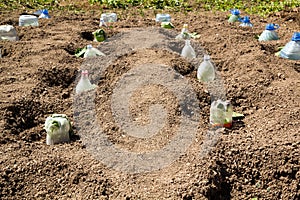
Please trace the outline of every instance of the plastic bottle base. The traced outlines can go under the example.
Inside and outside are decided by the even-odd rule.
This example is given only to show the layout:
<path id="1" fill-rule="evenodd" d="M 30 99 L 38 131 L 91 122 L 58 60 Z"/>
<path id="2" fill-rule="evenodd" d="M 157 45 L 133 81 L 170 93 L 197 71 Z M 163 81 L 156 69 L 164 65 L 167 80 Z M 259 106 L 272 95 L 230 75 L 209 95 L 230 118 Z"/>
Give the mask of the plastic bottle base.
<path id="1" fill-rule="evenodd" d="M 227 123 L 223 124 L 211 124 L 213 128 L 222 127 L 227 128 L 231 128 L 232 127 L 232 123 Z"/>

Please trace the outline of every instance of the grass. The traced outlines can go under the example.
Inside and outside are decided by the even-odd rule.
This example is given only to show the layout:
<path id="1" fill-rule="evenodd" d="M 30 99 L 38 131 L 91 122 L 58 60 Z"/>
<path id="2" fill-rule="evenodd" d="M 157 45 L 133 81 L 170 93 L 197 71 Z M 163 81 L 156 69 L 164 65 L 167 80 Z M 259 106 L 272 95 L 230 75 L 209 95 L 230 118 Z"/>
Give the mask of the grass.
<path id="1" fill-rule="evenodd" d="M 25 9 L 40 9 L 45 8 L 50 9 L 68 10 L 85 9 L 78 6 L 74 6 L 83 3 L 111 9 L 122 9 L 135 7 L 141 10 L 146 9 L 163 9 L 179 11 L 183 11 L 187 12 L 193 9 L 217 10 L 222 11 L 228 11 L 233 8 L 236 8 L 250 14 L 257 14 L 266 17 L 272 13 L 281 11 L 287 9 L 292 9 L 300 6 L 300 0 L 221 0 L 223 1 L 217 0 L 160 0 L 82 0 L 84 1 L 77 0 L 71 1 L 73 0 L 2 0 L 0 3 L 0 8 L 4 10 Z"/>

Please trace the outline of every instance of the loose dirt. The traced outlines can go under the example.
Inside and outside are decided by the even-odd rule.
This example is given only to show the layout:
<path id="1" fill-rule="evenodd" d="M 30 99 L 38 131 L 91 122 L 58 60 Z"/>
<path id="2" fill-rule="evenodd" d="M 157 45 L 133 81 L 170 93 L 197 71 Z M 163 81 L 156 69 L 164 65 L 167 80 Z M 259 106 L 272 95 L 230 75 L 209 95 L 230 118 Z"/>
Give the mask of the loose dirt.
<path id="1" fill-rule="evenodd" d="M 0 71 L 0 153 L 0 199 L 197 199 L 290 199 L 300 199 L 300 134 L 299 130 L 300 112 L 300 62 L 286 60 L 273 55 L 291 39 L 292 34 L 300 30 L 299 13 L 295 10 L 278 13 L 267 20 L 258 16 L 250 16 L 254 29 L 242 29 L 237 24 L 231 25 L 226 22 L 228 13 L 202 11 L 183 13 L 171 13 L 175 30 L 164 30 L 154 21 L 155 13 L 147 10 L 142 17 L 137 10 L 119 11 L 120 20 L 105 29 L 109 40 L 101 44 L 93 41 L 92 32 L 98 28 L 101 11 L 74 14 L 55 11 L 51 13 L 52 19 L 39 19 L 40 27 L 18 27 L 18 11 L 0 14 L 0 24 L 13 24 L 16 28 L 21 40 L 16 42 L 0 41 L 2 52 Z M 195 126 L 197 131 L 191 145 L 187 147 L 187 151 L 169 165 L 158 170 L 144 173 L 124 173 L 102 163 L 88 145 L 95 145 L 91 139 L 80 134 L 79 124 L 76 109 L 81 109 L 74 89 L 78 80 L 80 69 L 89 67 L 91 80 L 99 83 L 95 95 L 95 120 L 101 125 L 109 140 L 114 145 L 132 152 L 143 152 L 161 149 L 176 136 L 182 111 L 178 105 L 178 98 L 166 88 L 159 85 L 148 85 L 134 92 L 128 107 L 133 121 L 140 125 L 151 123 L 151 105 L 160 103 L 167 112 L 165 126 L 152 137 L 147 139 L 135 138 L 118 127 L 111 110 L 112 97 L 119 80 L 138 66 L 149 64 L 162 64 L 175 71 L 189 83 L 196 95 L 199 107 L 199 119 Z M 243 120 L 234 123 L 232 128 L 218 133 L 218 139 L 211 149 L 201 156 L 209 128 L 209 109 L 212 98 L 209 92 L 211 88 L 195 80 L 197 67 L 204 53 L 208 53 L 215 64 L 224 88 L 223 95 L 232 102 L 235 111 L 246 115 Z M 43 127 L 45 118 L 53 113 L 63 113 L 68 115 L 72 121 L 75 134 L 70 143 L 46 146 L 46 133 Z M 200 38 L 191 40 L 199 57 L 195 61 L 182 58 L 179 53 L 185 42 L 172 40 L 180 31 L 184 23 L 188 23 L 190 32 L 200 33 Z M 91 65 L 83 59 L 74 56 L 75 50 L 88 44 L 92 44 L 107 54 L 107 58 L 98 58 L 92 61 L 99 65 Z M 281 40 L 260 43 L 255 37 L 261 33 L 266 24 L 271 22 L 281 25 L 278 31 Z M 103 72 L 97 66 L 108 65 Z"/>

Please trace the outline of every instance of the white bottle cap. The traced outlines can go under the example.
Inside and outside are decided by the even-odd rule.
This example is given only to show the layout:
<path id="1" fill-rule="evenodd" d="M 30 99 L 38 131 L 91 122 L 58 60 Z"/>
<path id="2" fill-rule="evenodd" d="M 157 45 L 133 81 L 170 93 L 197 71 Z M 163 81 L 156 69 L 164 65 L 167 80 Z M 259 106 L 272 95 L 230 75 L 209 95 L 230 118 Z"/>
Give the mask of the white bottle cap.
<path id="1" fill-rule="evenodd" d="M 204 61 L 210 60 L 210 56 L 208 55 L 204 55 Z"/>

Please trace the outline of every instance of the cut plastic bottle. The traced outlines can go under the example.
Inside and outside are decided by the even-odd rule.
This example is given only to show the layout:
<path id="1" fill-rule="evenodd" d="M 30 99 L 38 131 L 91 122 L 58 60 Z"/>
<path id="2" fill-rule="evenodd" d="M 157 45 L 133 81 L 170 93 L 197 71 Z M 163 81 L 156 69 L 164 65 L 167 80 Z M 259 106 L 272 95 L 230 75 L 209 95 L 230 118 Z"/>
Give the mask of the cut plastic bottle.
<path id="1" fill-rule="evenodd" d="M 237 9 L 232 9 L 234 10 L 230 10 L 231 14 L 231 15 L 228 20 L 229 23 L 233 23 L 239 21 L 240 17 L 240 11 Z"/>
<path id="2" fill-rule="evenodd" d="M 156 22 L 171 22 L 171 16 L 168 14 L 156 14 Z"/>
<path id="3" fill-rule="evenodd" d="M 214 80 L 215 78 L 215 68 L 213 64 L 210 60 L 210 56 L 208 55 L 204 55 L 204 59 L 203 61 L 198 68 L 197 73 L 197 77 L 199 81 L 206 82 L 206 83 Z"/>
<path id="4" fill-rule="evenodd" d="M 107 25 L 103 18 L 100 18 L 100 21 L 99 26 L 102 27 L 102 26 L 107 27 Z"/>
<path id="5" fill-rule="evenodd" d="M 103 13 L 102 15 L 101 13 L 100 19 L 101 17 L 104 21 L 105 22 L 116 22 L 117 20 L 117 14 L 115 13 Z"/>
<path id="6" fill-rule="evenodd" d="M 196 58 L 196 54 L 193 48 L 190 43 L 190 40 L 185 40 L 185 45 L 182 50 L 181 55 L 182 56 L 188 58 Z"/>
<path id="7" fill-rule="evenodd" d="M 276 30 L 280 27 L 279 26 L 278 24 L 267 24 L 265 29 L 259 37 L 258 41 L 266 41 L 277 40 L 279 39 L 278 35 L 275 30 Z"/>
<path id="8" fill-rule="evenodd" d="M 19 40 L 19 37 L 18 37 L 16 29 L 11 25 L 0 25 L 0 41 L 3 40 L 15 41 Z"/>
<path id="9" fill-rule="evenodd" d="M 219 99 L 217 101 L 213 101 L 210 108 L 210 124 L 214 127 L 224 127 L 228 128 L 232 127 L 232 119 L 233 109 L 231 104 L 230 101 L 223 101 Z"/>
<path id="10" fill-rule="evenodd" d="M 176 36 L 175 40 L 176 39 L 184 39 L 185 40 L 190 39 L 188 28 L 188 24 L 184 24 L 180 34 Z"/>
<path id="11" fill-rule="evenodd" d="M 76 94 L 78 94 L 82 92 L 91 90 L 96 88 L 97 86 L 95 84 L 91 84 L 91 83 L 88 76 L 88 72 L 87 70 L 83 70 L 81 73 L 81 77 L 77 85 L 76 86 Z"/>
<path id="12" fill-rule="evenodd" d="M 30 15 L 21 15 L 19 18 L 19 26 L 39 26 L 38 19 L 36 16 Z"/>
<path id="13" fill-rule="evenodd" d="M 250 21 L 250 17 L 248 16 L 245 16 L 245 17 L 238 20 L 242 22 L 240 25 L 242 27 L 253 27 L 253 25 Z"/>
<path id="14" fill-rule="evenodd" d="M 101 56 L 105 56 L 105 54 L 101 52 L 101 51 L 96 48 L 92 47 L 92 45 L 87 45 L 87 49 L 84 55 L 84 58 L 93 57 Z"/>
<path id="15" fill-rule="evenodd" d="M 300 32 L 295 32 L 292 37 L 291 41 L 288 42 L 280 52 L 280 57 L 292 60 L 300 60 Z"/>

